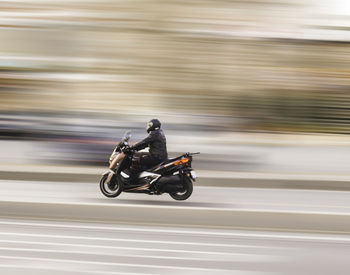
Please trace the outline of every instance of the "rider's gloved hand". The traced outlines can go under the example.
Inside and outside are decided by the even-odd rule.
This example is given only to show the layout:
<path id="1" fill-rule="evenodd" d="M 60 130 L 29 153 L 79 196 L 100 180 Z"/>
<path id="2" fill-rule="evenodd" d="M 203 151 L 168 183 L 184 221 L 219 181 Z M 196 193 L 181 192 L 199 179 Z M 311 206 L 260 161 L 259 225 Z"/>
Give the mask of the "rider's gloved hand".
<path id="1" fill-rule="evenodd" d="M 129 153 L 133 151 L 132 147 L 131 147 L 127 145 L 127 146 L 124 147 L 122 151 L 125 153 Z"/>

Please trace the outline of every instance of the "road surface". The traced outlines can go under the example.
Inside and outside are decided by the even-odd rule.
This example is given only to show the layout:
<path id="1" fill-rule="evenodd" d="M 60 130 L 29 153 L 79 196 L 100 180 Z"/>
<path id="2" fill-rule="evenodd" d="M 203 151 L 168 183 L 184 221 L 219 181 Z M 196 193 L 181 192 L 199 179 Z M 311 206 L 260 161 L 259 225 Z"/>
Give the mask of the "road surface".
<path id="1" fill-rule="evenodd" d="M 199 187 L 195 185 L 192 196 L 186 201 L 174 201 L 169 195 L 165 194 L 158 196 L 152 196 L 145 194 L 137 194 L 123 193 L 117 198 L 112 199 L 104 197 L 101 193 L 99 189 L 98 183 L 49 182 L 21 181 L 14 181 L 0 180 L 0 201 L 58 203 L 75 203 L 99 205 L 120 205 L 127 206 L 129 205 L 163 207 L 186 208 L 206 208 L 241 210 L 262 210 L 277 211 L 300 212 L 317 212 L 321 213 L 328 212 L 335 214 L 343 213 L 350 214 L 350 192 L 340 191 L 281 189 L 247 188 Z"/>
<path id="2" fill-rule="evenodd" d="M 281 189 L 195 187 L 193 195 L 188 201 L 180 202 L 172 200 L 168 195 L 158 196 L 150 196 L 142 194 L 122 194 L 119 198 L 109 199 L 100 194 L 97 184 L 61 182 L 9 181 L 0 179 L 0 274 L 51 274 L 115 274 L 119 275 L 152 274 L 234 274 L 245 275 L 268 274 L 285 275 L 336 274 L 350 275 L 350 234 L 349 230 L 350 192 L 338 191 L 297 190 Z M 233 226 L 221 226 L 226 223 L 245 222 L 250 223 L 251 218 L 258 226 L 238 229 Z M 338 217 L 344 218 L 337 225 L 337 229 L 343 229 L 343 233 L 333 230 L 323 230 L 317 226 L 332 226 Z M 225 215 L 237 212 L 237 220 L 227 221 Z M 124 220 L 113 220 L 104 218 L 113 213 Z M 297 213 L 306 215 L 306 219 L 298 219 Z M 299 226 L 305 226 L 310 230 L 297 230 Z M 132 223 L 127 221 L 128 215 L 133 215 Z M 209 218 L 213 220 L 211 225 L 205 220 Z M 275 230 L 280 224 L 285 227 Z M 266 213 L 273 215 L 266 218 Z M 178 224 L 174 221 L 185 221 Z"/>
<path id="3" fill-rule="evenodd" d="M 293 275 L 328 274 L 347 275 L 350 271 L 350 240 L 349 236 L 308 234 L 249 231 L 176 228 L 163 227 L 69 222 L 40 220 L 6 219 L 0 219 L 0 274 L 25 274 L 29 275 L 54 274 L 121 274 L 125 275 L 146 274 L 198 274 L 253 275 L 264 274 Z"/>

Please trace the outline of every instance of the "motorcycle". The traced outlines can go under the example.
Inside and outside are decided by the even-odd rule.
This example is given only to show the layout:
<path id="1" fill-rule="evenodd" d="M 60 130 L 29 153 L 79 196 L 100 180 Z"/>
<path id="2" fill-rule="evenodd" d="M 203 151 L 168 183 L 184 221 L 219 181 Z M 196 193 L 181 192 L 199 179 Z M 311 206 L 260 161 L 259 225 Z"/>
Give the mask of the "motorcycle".
<path id="1" fill-rule="evenodd" d="M 119 196 L 121 192 L 138 193 L 145 193 L 151 195 L 160 195 L 167 192 L 174 200 L 185 200 L 189 198 L 193 191 L 193 183 L 196 179 L 196 172 L 191 168 L 192 156 L 200 153 L 186 153 L 178 157 L 167 160 L 145 171 L 141 171 L 133 182 L 130 181 L 130 169 L 135 152 L 130 147 L 128 142 L 131 136 L 131 132 L 127 131 L 121 141 L 115 148 L 112 153 L 109 160 L 109 169 L 102 176 L 100 183 L 100 189 L 103 195 L 110 198 Z"/>

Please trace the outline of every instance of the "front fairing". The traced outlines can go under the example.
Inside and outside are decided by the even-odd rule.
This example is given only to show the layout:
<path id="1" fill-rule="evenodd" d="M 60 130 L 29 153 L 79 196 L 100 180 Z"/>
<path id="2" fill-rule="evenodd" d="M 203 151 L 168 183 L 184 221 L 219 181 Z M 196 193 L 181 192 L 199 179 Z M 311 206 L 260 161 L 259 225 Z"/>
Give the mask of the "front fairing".
<path id="1" fill-rule="evenodd" d="M 123 152 L 117 153 L 118 152 L 114 153 L 113 153 L 110 158 L 110 164 L 109 168 L 111 169 L 115 169 L 120 162 L 121 160 L 125 158 L 125 154 Z"/>
<path id="2" fill-rule="evenodd" d="M 125 155 L 122 151 L 123 148 L 127 146 L 128 146 L 128 142 L 131 137 L 131 131 L 126 131 L 122 139 L 118 145 L 115 148 L 110 156 L 109 161 L 110 167 L 108 168 L 112 169 L 116 169 L 115 168 L 118 164 L 125 156 Z"/>

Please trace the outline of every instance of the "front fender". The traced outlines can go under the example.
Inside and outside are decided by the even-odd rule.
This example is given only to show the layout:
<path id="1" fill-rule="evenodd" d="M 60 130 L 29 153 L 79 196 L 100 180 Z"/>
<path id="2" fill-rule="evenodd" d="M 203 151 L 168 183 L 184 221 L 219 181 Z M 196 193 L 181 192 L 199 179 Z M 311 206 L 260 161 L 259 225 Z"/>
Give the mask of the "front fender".
<path id="1" fill-rule="evenodd" d="M 115 171 L 108 169 L 110 170 L 106 170 L 106 171 L 102 173 L 103 176 L 111 173 L 115 174 Z"/>
<path id="2" fill-rule="evenodd" d="M 106 184 L 109 184 L 114 175 L 116 174 L 115 171 L 111 170 L 108 170 L 104 172 L 103 175 L 103 176 L 108 175 L 105 181 Z"/>

